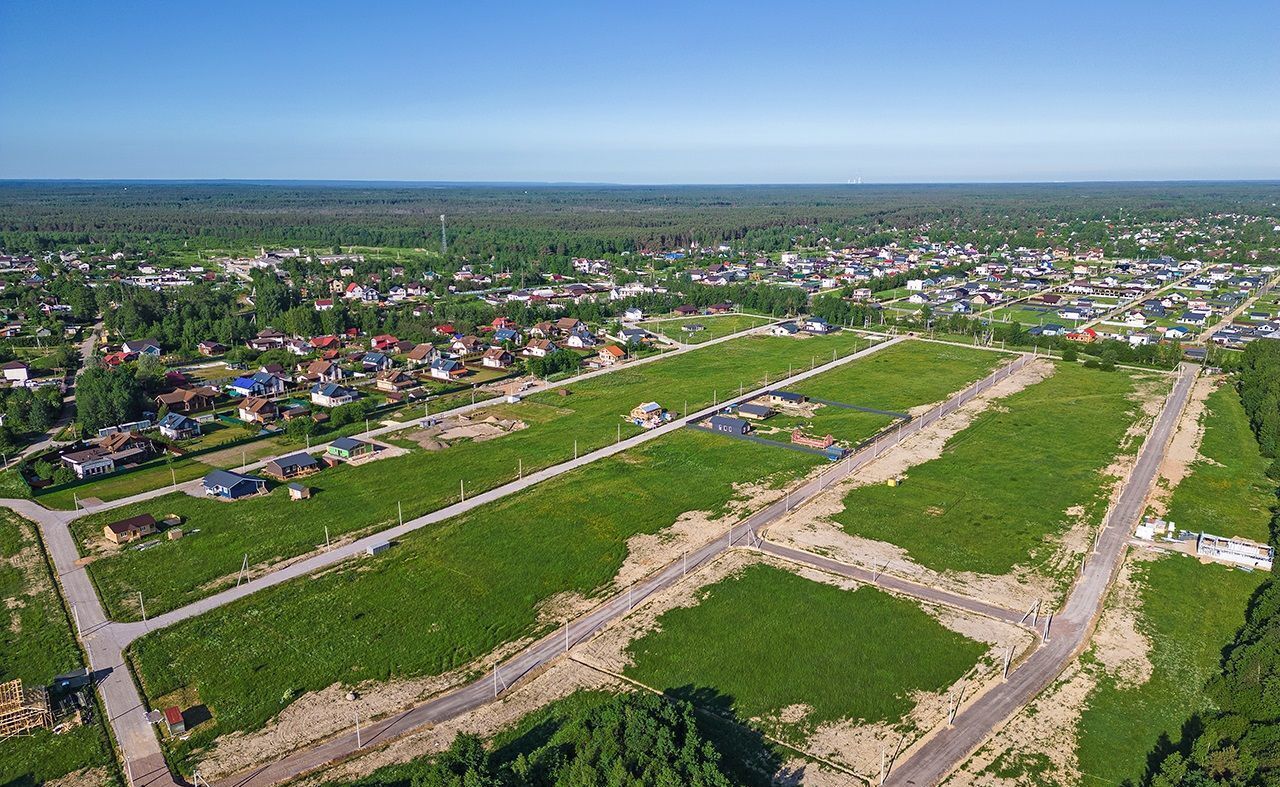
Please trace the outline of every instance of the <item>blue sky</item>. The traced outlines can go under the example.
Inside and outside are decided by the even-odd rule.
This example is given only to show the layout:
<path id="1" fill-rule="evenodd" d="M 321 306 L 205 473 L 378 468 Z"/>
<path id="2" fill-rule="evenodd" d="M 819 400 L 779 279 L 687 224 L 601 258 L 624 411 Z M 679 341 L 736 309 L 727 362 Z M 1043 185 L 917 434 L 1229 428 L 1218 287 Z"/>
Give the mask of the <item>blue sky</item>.
<path id="1" fill-rule="evenodd" d="M 630 183 L 873 182 L 1280 178 L 1280 3 L 1274 2 L 866 2 L 326 2 L 71 2 L 0 2 L 0 178 L 231 178 L 625 182 Z"/>

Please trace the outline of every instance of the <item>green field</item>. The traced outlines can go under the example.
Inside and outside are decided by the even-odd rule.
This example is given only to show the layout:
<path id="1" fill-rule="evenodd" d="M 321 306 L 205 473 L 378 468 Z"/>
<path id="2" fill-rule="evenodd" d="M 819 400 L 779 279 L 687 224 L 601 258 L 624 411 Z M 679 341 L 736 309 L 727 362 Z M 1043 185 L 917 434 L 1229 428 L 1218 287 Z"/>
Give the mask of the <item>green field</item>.
<path id="1" fill-rule="evenodd" d="M 695 344 L 701 343 L 774 322 L 774 318 L 745 314 L 723 314 L 721 315 L 704 315 L 691 317 L 641 322 L 637 326 L 652 333 L 668 337 L 682 343 Z M 703 330 L 690 333 L 683 330 L 683 326 L 693 324 L 703 325 Z"/>
<path id="2" fill-rule="evenodd" d="M 20 679 L 28 686 L 46 686 L 54 676 L 84 666 L 68 617 L 55 589 L 43 550 L 37 538 L 34 525 L 5 509 L 0 509 L 0 597 L 4 599 L 5 623 L 0 629 L 0 681 Z M 84 768 L 110 765 L 111 757 L 103 727 L 96 722 L 56 736 L 45 729 L 32 736 L 9 739 L 0 743 L 0 784 L 36 785 Z"/>
<path id="3" fill-rule="evenodd" d="M 970 383 L 977 381 L 1014 356 L 1008 354 L 924 341 L 906 341 L 882 350 L 856 363 L 844 366 L 785 389 L 809 396 L 896 412 L 905 412 L 916 406 L 941 401 Z"/>
<path id="4" fill-rule="evenodd" d="M 916 604 L 867 586 L 850 591 L 809 580 L 783 570 L 757 563 L 705 590 L 697 606 L 672 609 L 660 616 L 656 630 L 633 643 L 628 651 L 633 663 L 625 674 L 647 685 L 698 704 L 732 711 L 740 718 L 758 720 L 766 731 L 799 741 L 817 725 L 842 720 L 895 723 L 915 707 L 909 695 L 917 691 L 940 692 L 963 676 L 985 652 L 986 647 L 942 626 Z M 811 709 L 802 722 L 782 725 L 777 718 L 780 710 L 800 703 Z"/>
<path id="5" fill-rule="evenodd" d="M 326 526 L 331 538 L 380 529 L 397 520 L 397 502 L 402 503 L 406 520 L 458 501 L 460 480 L 471 495 L 516 479 L 521 461 L 525 473 L 573 458 L 575 439 L 582 454 L 640 431 L 620 418 L 638 403 L 655 398 L 674 412 L 699 409 L 737 390 L 742 380 L 749 388 L 767 376 L 775 380 L 792 364 L 809 363 L 810 348 L 845 354 L 868 341 L 844 333 L 800 342 L 776 337 L 750 337 L 573 383 L 567 397 L 548 391 L 513 405 L 498 405 L 486 412 L 526 422 L 530 427 L 488 442 L 464 442 L 438 452 L 416 450 L 404 456 L 325 471 L 306 480 L 317 491 L 313 500 L 291 502 L 285 489 L 277 486 L 270 495 L 229 504 L 175 493 L 78 520 L 71 525 L 82 545 L 99 537 L 104 524 L 142 513 L 182 515 L 184 531 L 201 531 L 142 551 L 128 549 L 89 565 L 109 615 L 118 621 L 138 617 L 136 595 L 141 590 L 150 615 L 172 609 L 231 585 L 246 553 L 251 565 L 269 563 L 307 552 L 324 543 Z"/>
<path id="6" fill-rule="evenodd" d="M 1182 736 L 1182 726 L 1190 714 L 1206 709 L 1208 700 L 1203 690 L 1207 680 L 1217 672 L 1222 654 L 1244 622 L 1245 610 L 1253 592 L 1267 576 L 1214 565 L 1204 565 L 1189 557 L 1171 555 L 1139 564 L 1136 577 L 1141 589 L 1141 612 L 1137 626 L 1151 642 L 1150 660 L 1153 668 L 1150 679 L 1141 685 L 1121 687 L 1086 655 L 1086 663 L 1099 673 L 1100 683 L 1088 699 L 1087 707 L 1079 722 L 1079 763 L 1090 784 L 1141 784 L 1149 755 L 1163 739 L 1176 745 Z"/>
<path id="7" fill-rule="evenodd" d="M 1239 536 L 1265 543 L 1269 537 L 1270 508 L 1275 504 L 1275 484 L 1265 474 L 1269 461 L 1261 455 L 1238 395 L 1230 383 L 1221 386 L 1208 397 L 1202 420 L 1204 430 L 1199 459 L 1192 464 L 1190 473 L 1178 484 L 1169 502 L 1167 518 L 1186 531 L 1205 531 L 1222 536 Z"/>
<path id="8" fill-rule="evenodd" d="M 334 684 L 439 674 L 474 661 L 500 645 L 547 629 L 538 623 L 537 606 L 564 590 L 595 595 L 608 586 L 626 557 L 626 540 L 636 533 L 658 533 L 687 511 L 722 511 L 743 478 L 782 484 L 822 461 L 809 455 L 721 438 L 692 430 L 683 430 L 620 455 L 604 459 L 436 526 L 413 533 L 382 556 L 358 560 L 315 577 L 292 581 L 152 634 L 136 642 L 130 654 L 151 706 L 163 706 L 163 696 L 182 689 L 210 707 L 214 721 L 196 730 L 178 754 L 223 732 L 257 729 L 301 693 Z"/>
<path id="9" fill-rule="evenodd" d="M 1070 525 L 1068 510 L 1080 505 L 1088 522 L 1101 522 L 1111 485 L 1100 475 L 1120 450 L 1136 451 L 1136 445 L 1125 445 L 1125 432 L 1138 414 L 1137 404 L 1128 398 L 1135 388 L 1135 378 L 1123 372 L 1100 372 L 1069 364 L 1058 364 L 1054 375 L 1004 399 L 975 419 L 969 427 L 950 439 L 941 457 L 911 468 L 906 483 L 898 487 L 866 486 L 852 490 L 844 499 L 844 510 L 834 517 L 849 533 L 902 546 L 918 563 L 937 570 L 1004 574 L 1017 565 L 1042 566 L 1052 555 L 1050 539 Z"/>

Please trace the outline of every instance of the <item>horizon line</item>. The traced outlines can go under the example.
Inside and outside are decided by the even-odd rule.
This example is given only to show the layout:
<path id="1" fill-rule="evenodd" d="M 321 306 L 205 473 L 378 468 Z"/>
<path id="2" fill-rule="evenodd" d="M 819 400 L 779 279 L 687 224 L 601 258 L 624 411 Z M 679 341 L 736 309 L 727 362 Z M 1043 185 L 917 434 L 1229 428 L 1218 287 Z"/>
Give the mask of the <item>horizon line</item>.
<path id="1" fill-rule="evenodd" d="M 1016 180 L 851 181 L 737 182 L 732 181 L 680 182 L 565 181 L 475 180 L 422 180 L 311 178 L 44 178 L 2 177 L 0 185 L 33 184 L 89 184 L 254 185 L 348 185 L 426 187 L 559 187 L 661 188 L 686 187 L 793 187 L 924 186 L 1078 185 L 1144 185 L 1233 184 L 1280 184 L 1280 178 L 1271 177 L 1249 178 L 1091 179 Z"/>

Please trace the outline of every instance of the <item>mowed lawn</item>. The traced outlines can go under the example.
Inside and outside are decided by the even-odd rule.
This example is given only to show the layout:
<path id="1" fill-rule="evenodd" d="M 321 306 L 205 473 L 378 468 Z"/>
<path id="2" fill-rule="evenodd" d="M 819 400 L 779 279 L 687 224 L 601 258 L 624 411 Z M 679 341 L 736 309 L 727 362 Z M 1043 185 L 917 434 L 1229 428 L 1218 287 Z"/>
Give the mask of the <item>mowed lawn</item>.
<path id="1" fill-rule="evenodd" d="M 971 383 L 977 381 L 1015 356 L 1008 354 L 922 341 L 906 341 L 884 349 L 853 365 L 839 368 L 785 389 L 808 396 L 895 412 L 905 412 L 916 406 L 941 401 Z"/>
<path id="2" fill-rule="evenodd" d="M 1141 685 L 1121 687 L 1095 663 L 1091 665 L 1101 674 L 1101 682 L 1089 698 L 1078 725 L 1079 763 L 1088 783 L 1105 784 L 1142 783 L 1149 753 L 1165 738 L 1175 744 L 1181 739 L 1183 723 L 1194 713 L 1209 709 L 1203 686 L 1219 669 L 1223 648 L 1230 644 L 1243 621 L 1251 595 L 1267 575 L 1257 572 L 1249 573 L 1179 555 L 1168 555 L 1157 560 L 1140 564 L 1136 575 L 1141 588 L 1141 612 L 1137 626 L 1151 642 L 1150 660 L 1153 668 L 1150 679 Z"/>
<path id="3" fill-rule="evenodd" d="M 687 511 L 720 511 L 735 497 L 734 484 L 762 478 L 779 485 L 815 466 L 819 458 L 686 429 L 617 456 L 607 458 L 439 525 L 413 533 L 381 556 L 356 560 L 318 576 L 290 581 L 136 641 L 130 653 L 152 707 L 162 707 L 164 694 L 191 689 L 211 709 L 214 721 L 195 731 L 190 745 L 199 745 L 220 732 L 257 729 L 301 693 L 334 684 L 439 674 L 472 662 L 504 643 L 547 630 L 538 624 L 538 604 L 563 591 L 594 595 L 610 584 L 627 554 L 626 541 L 632 534 L 661 532 Z"/>
<path id="4" fill-rule="evenodd" d="M 71 525 L 81 545 L 100 538 L 104 524 L 140 514 L 179 514 L 188 536 L 144 550 L 126 549 L 91 563 L 89 569 L 111 618 L 119 620 L 139 619 L 137 592 L 142 592 L 148 613 L 155 616 L 232 585 L 246 553 L 252 567 L 305 553 L 324 543 L 326 526 L 331 538 L 379 529 L 397 520 L 397 502 L 407 520 L 458 501 L 460 481 L 471 495 L 517 479 L 522 464 L 524 474 L 573 458 L 575 447 L 583 454 L 641 431 L 621 418 L 639 403 L 655 399 L 675 413 L 706 407 L 744 385 L 750 387 L 778 377 L 792 364 L 808 363 L 811 346 L 844 356 L 869 342 L 847 333 L 800 341 L 775 337 L 748 337 L 571 384 L 568 397 L 549 391 L 513 405 L 495 405 L 489 412 L 502 418 L 523 420 L 529 427 L 489 441 L 461 443 L 438 452 L 416 450 L 404 456 L 324 471 L 306 480 L 317 491 L 313 500 L 290 502 L 286 489 L 277 486 L 268 496 L 227 503 L 175 493 L 78 520 Z"/>
<path id="5" fill-rule="evenodd" d="M 1035 565 L 1050 558 L 1050 539 L 1071 525 L 1073 507 L 1091 522 L 1100 522 L 1113 481 L 1101 474 L 1121 449 L 1135 451 L 1137 446 L 1123 446 L 1126 431 L 1141 411 L 1131 398 L 1136 379 L 1123 371 L 1103 372 L 1071 364 L 1058 364 L 1052 376 L 999 401 L 948 442 L 942 456 L 909 469 L 906 483 L 895 488 L 881 485 L 858 487 L 845 496 L 843 510 L 834 517 L 851 534 L 899 545 L 918 563 L 936 570 L 1004 574 L 1017 565 Z"/>
<path id="6" fill-rule="evenodd" d="M 1202 421 L 1204 432 L 1197 461 L 1192 464 L 1190 474 L 1183 478 L 1172 494 L 1166 516 L 1181 528 L 1190 531 L 1204 531 L 1223 536 L 1239 536 L 1266 543 L 1269 537 L 1270 508 L 1276 503 L 1275 484 L 1265 474 L 1269 461 L 1261 455 L 1236 390 L 1230 383 L 1219 386 L 1207 399 Z"/>
<path id="7" fill-rule="evenodd" d="M 745 314 L 724 314 L 722 315 L 708 315 L 638 323 L 639 327 L 652 333 L 664 336 L 683 343 L 698 344 L 742 331 L 762 326 L 774 321 L 774 318 Z M 683 328 L 688 325 L 701 325 L 704 329 L 688 333 Z"/>
<path id="8" fill-rule="evenodd" d="M 822 723 L 846 720 L 895 723 L 913 708 L 912 692 L 938 692 L 955 682 L 973 667 L 987 647 L 942 626 L 915 603 L 866 586 L 851 591 L 809 580 L 771 566 L 756 564 L 706 589 L 697 606 L 673 609 L 660 616 L 656 630 L 632 643 L 628 652 L 634 664 L 625 673 L 642 683 L 697 703 L 718 705 L 744 719 L 757 719 L 767 731 L 797 739 Z M 811 709 L 802 721 L 784 725 L 777 718 L 781 710 L 799 704 Z"/>
<path id="9" fill-rule="evenodd" d="M 4 509 L 0 509 L 0 594 L 5 610 L 5 623 L 0 629 L 0 681 L 21 679 L 26 687 L 47 686 L 54 676 L 85 666 L 71 629 L 71 623 L 56 592 L 33 524 Z M 42 784 L 83 768 L 109 765 L 111 759 L 104 729 L 97 721 L 58 736 L 44 729 L 31 736 L 6 739 L 0 746 L 0 784 Z"/>

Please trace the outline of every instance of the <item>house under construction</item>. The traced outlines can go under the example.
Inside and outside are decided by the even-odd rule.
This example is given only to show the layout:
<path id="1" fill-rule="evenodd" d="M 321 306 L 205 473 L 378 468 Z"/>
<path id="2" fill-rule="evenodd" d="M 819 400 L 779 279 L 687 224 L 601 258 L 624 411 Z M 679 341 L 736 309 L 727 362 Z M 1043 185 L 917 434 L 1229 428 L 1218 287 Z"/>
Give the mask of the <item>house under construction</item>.
<path id="1" fill-rule="evenodd" d="M 35 730 L 53 728 L 53 716 L 47 692 L 43 687 L 24 688 L 20 679 L 0 684 L 0 741 L 15 736 L 32 734 Z"/>

